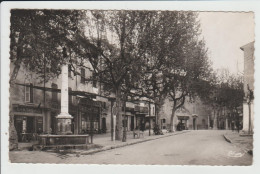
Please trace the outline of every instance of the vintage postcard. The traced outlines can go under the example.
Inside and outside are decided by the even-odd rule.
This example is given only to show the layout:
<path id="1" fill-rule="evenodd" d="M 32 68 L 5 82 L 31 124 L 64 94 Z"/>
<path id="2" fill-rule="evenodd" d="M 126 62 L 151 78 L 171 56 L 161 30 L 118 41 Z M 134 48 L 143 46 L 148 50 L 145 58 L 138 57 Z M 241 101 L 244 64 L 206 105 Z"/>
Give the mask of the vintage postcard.
<path id="1" fill-rule="evenodd" d="M 40 170 L 49 164 L 56 172 L 58 165 L 70 164 L 72 168 L 68 170 L 92 167 L 93 164 L 100 165 L 105 168 L 120 164 L 120 168 L 130 164 L 124 170 L 132 171 L 138 164 L 142 171 L 150 170 L 154 167 L 166 167 L 168 171 L 177 166 L 185 166 L 185 171 L 191 166 L 201 167 L 231 166 L 235 169 L 246 165 L 251 171 L 256 165 L 257 148 L 256 143 L 257 117 L 256 75 L 257 69 L 255 64 L 257 47 L 256 30 L 258 14 L 254 5 L 247 4 L 243 9 L 224 5 L 222 11 L 218 2 L 215 10 L 200 2 L 201 6 L 191 9 L 192 2 L 182 2 L 188 6 L 184 9 L 180 3 L 152 3 L 147 8 L 147 3 L 121 2 L 116 6 L 103 2 L 71 4 L 67 2 L 62 5 L 55 3 L 47 4 L 18 2 L 17 4 L 7 3 L 1 5 L 2 15 L 1 52 L 2 72 L 2 107 L 1 122 L 3 126 L 2 140 L 4 173 L 14 173 L 24 166 L 29 170 Z"/>

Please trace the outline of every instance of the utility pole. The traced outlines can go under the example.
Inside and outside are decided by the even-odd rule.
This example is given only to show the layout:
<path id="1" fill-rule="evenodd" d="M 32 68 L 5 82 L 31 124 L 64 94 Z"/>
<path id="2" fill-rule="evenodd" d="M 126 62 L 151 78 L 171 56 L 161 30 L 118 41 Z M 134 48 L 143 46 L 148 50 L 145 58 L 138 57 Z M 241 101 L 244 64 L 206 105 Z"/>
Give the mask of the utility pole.
<path id="1" fill-rule="evenodd" d="M 251 127 L 251 103 L 254 98 L 253 90 L 249 88 L 249 84 L 247 84 L 248 92 L 247 100 L 248 100 L 249 115 L 249 123 L 248 130 L 248 134 L 249 134 L 253 133 L 251 131 L 252 128 Z"/>
<path id="2" fill-rule="evenodd" d="M 42 54 L 44 61 L 44 79 L 43 84 L 44 82 L 43 96 L 43 103 L 44 113 L 45 117 L 43 118 L 46 118 L 46 108 L 45 110 L 46 106 L 46 89 L 44 88 L 46 88 L 45 84 L 46 80 L 46 60 L 44 54 L 45 53 Z M 49 132 L 49 130 L 45 130 L 47 131 L 45 132 Z M 47 127 L 45 128 L 47 129 Z"/>
<path id="3" fill-rule="evenodd" d="M 151 110 L 150 103 L 150 98 L 148 102 L 149 106 L 148 104 L 149 112 L 149 119 L 148 117 L 149 121 L 149 137 L 151 134 L 151 119 L 150 121 L 151 116 L 151 112 L 150 108 Z"/>
<path id="4" fill-rule="evenodd" d="M 124 105 L 124 112 L 123 125 L 123 137 L 122 141 L 125 142 L 126 142 L 126 100 L 125 98 Z"/>

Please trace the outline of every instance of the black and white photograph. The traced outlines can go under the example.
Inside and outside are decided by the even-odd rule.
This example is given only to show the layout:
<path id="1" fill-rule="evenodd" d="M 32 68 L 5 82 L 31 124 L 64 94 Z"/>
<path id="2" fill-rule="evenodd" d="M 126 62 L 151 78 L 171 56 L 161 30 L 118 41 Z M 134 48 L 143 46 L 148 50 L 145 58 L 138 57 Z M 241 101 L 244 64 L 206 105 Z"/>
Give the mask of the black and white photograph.
<path id="1" fill-rule="evenodd" d="M 233 166 L 252 166 L 254 162 L 255 106 L 255 24 L 255 11 L 210 11 L 182 10 L 124 9 L 60 8 L 56 9 L 37 6 L 37 8 L 9 8 L 7 18 L 9 25 L 4 36 L 8 46 L 7 55 L 0 60 L 8 62 L 8 70 L 3 75 L 8 88 L 8 100 L 3 101 L 7 107 L 0 123 L 7 125 L 8 146 L 7 150 L 9 163 L 42 164 L 73 164 L 138 165 Z"/>

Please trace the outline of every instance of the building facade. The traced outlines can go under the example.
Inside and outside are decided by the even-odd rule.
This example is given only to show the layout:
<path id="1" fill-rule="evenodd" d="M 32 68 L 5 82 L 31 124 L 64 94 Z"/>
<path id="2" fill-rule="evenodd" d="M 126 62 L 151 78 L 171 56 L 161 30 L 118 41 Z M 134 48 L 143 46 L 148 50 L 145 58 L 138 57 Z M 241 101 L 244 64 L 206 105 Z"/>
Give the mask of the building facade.
<path id="1" fill-rule="evenodd" d="M 29 71 L 22 65 L 21 66 L 14 85 L 10 89 L 10 107 L 14 116 L 14 124 L 18 137 L 19 142 L 24 141 L 24 137 L 32 137 L 32 135 L 41 133 L 46 134 L 57 134 L 57 121 L 56 117 L 61 113 L 61 75 L 51 78 L 45 83 L 43 83 L 43 78 L 39 78 L 36 74 Z M 85 62 L 85 68 L 78 67 L 77 71 L 81 73 L 75 74 L 69 70 L 68 75 L 68 87 L 69 97 L 68 101 L 69 105 L 69 113 L 73 118 L 71 121 L 72 134 L 89 134 L 90 132 L 99 133 L 103 133 L 110 132 L 113 127 L 112 123 L 113 119 L 112 109 L 115 103 L 115 99 L 113 94 L 107 97 L 102 96 L 102 92 L 92 80 L 92 82 L 84 80 L 92 76 L 92 70 L 91 65 Z M 155 108 L 153 102 L 141 101 L 136 102 L 126 102 L 121 111 L 122 117 L 123 117 L 122 122 L 127 131 L 132 131 L 137 128 L 143 130 L 153 128 L 155 120 Z M 13 63 L 11 62 L 10 70 L 12 71 L 14 67 Z"/>
<path id="2" fill-rule="evenodd" d="M 60 112 L 60 105 L 61 95 L 60 91 L 61 87 L 61 76 L 50 78 L 44 85 L 43 79 L 36 75 L 36 74 L 26 70 L 23 66 L 21 66 L 14 85 L 10 90 L 10 103 L 14 118 L 14 124 L 18 136 L 18 140 L 22 142 L 23 135 L 36 133 L 57 134 L 57 128 L 56 117 Z M 88 82 L 84 80 L 92 75 L 91 66 L 87 64 L 88 69 L 79 68 L 78 70 L 80 74 L 75 75 L 71 72 L 68 73 L 69 79 L 68 85 L 69 87 L 69 113 L 73 117 L 71 125 L 73 134 L 79 134 L 88 133 L 91 128 L 96 132 L 105 132 L 111 128 L 111 113 L 109 109 L 111 103 L 108 98 L 97 96 L 98 90 L 93 82 Z M 11 62 L 11 72 L 14 66 Z"/>
<path id="3" fill-rule="evenodd" d="M 253 98 L 254 84 L 254 42 L 251 42 L 245 45 L 240 48 L 244 53 L 244 87 L 245 99 L 243 103 L 243 131 L 246 132 L 253 132 L 254 128 L 254 104 L 252 96 Z"/>
<path id="4" fill-rule="evenodd" d="M 209 129 L 210 127 L 210 122 L 212 119 L 212 114 L 210 110 L 210 107 L 204 104 L 198 98 L 193 102 L 189 102 L 188 99 L 186 101 L 183 106 L 178 109 L 175 111 L 175 115 L 173 119 L 173 125 L 176 131 L 178 127 L 179 124 L 182 128 L 183 131 L 183 129 L 196 130 Z M 164 104 L 160 110 L 159 114 L 160 116 L 160 125 L 161 129 L 170 129 L 170 123 L 172 112 L 172 102 L 167 98 L 166 97 Z"/>

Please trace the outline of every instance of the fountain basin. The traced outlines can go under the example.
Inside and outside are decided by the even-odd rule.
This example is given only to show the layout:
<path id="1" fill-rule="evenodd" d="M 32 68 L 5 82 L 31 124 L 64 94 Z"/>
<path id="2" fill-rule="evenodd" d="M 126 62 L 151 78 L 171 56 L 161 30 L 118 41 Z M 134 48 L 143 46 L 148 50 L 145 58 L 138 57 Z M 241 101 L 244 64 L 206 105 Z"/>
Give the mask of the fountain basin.
<path id="1" fill-rule="evenodd" d="M 45 146 L 56 145 L 78 145 L 89 144 L 89 135 L 50 135 L 46 134 L 48 135 L 39 135 L 39 145 Z"/>

